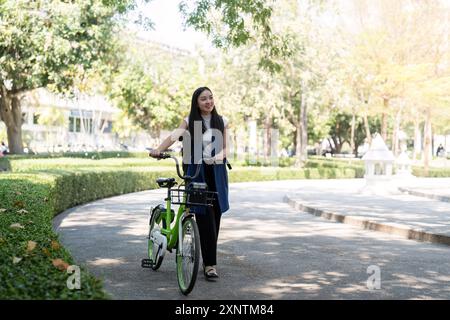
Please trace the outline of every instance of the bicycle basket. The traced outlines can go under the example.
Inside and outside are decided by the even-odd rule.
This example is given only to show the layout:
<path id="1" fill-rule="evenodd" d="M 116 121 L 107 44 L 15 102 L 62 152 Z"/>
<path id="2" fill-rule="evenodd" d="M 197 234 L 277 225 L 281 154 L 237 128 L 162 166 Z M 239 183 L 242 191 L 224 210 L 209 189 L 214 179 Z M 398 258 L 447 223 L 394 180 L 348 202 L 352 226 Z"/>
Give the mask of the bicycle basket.
<path id="1" fill-rule="evenodd" d="M 171 190 L 170 193 L 172 201 L 172 204 L 182 204 L 188 206 L 213 206 L 213 202 L 217 193 L 217 192 L 208 191 L 205 183 L 200 183 L 192 182 L 186 187 L 181 187 Z"/>

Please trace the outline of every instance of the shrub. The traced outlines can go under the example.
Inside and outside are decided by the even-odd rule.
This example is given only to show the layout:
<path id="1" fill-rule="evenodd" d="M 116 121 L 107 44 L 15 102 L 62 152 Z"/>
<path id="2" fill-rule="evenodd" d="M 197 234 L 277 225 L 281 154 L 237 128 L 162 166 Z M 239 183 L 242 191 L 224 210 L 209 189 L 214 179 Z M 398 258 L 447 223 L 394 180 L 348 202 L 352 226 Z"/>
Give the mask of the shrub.
<path id="1" fill-rule="evenodd" d="M 267 181 L 278 180 L 307 179 L 330 179 L 355 178 L 355 171 L 351 169 L 335 169 L 323 168 L 319 169 L 315 168 L 310 169 L 308 168 L 277 168 L 236 168 L 229 172 L 229 181 L 233 182 Z"/>
<path id="2" fill-rule="evenodd" d="M 42 158 L 38 159 L 26 158 L 15 158 L 5 157 L 0 159 L 0 168 L 6 169 L 7 171 L 18 172 L 43 171 L 51 169 L 87 169 L 104 167 L 114 168 L 137 167 L 157 167 L 168 166 L 173 167 L 173 163 L 172 160 L 168 160 L 154 161 L 148 158 L 111 158 L 95 160 L 94 159 L 54 158 Z"/>
<path id="3" fill-rule="evenodd" d="M 245 160 L 240 162 L 241 166 L 252 167 L 269 167 L 273 166 L 271 160 L 263 161 L 265 160 L 259 160 L 250 161 L 249 159 L 245 159 Z M 291 167 L 295 165 L 296 159 L 297 158 L 291 157 L 281 157 L 277 159 L 278 163 L 276 164 L 280 167 Z"/>
<path id="4" fill-rule="evenodd" d="M 354 170 L 355 174 L 354 178 L 362 178 L 365 173 L 364 163 L 360 162 L 353 161 L 349 163 L 345 161 L 340 160 L 336 161 L 331 160 L 327 161 L 328 160 L 321 160 L 316 159 L 312 160 L 308 160 L 305 165 L 306 168 L 313 168 L 322 169 L 320 168 L 341 169 L 339 170 L 347 169 Z"/>
<path id="5" fill-rule="evenodd" d="M 61 260 L 60 266 L 64 267 L 64 263 L 73 264 L 73 260 L 68 252 L 59 244 L 57 235 L 52 231 L 52 219 L 54 215 L 54 191 L 51 186 L 54 181 L 53 177 L 42 175 L 9 175 L 0 177 L 0 258 L 2 265 L 0 272 L 0 299 L 102 299 L 107 297 L 103 291 L 101 283 L 83 269 L 81 273 L 82 290 L 68 290 L 66 284 L 68 275 L 64 270 L 60 270 L 52 264 Z"/>
<path id="6" fill-rule="evenodd" d="M 58 244 L 58 236 L 52 231 L 52 220 L 55 215 L 66 209 L 85 202 L 118 194 L 139 191 L 156 187 L 154 180 L 163 173 L 150 170 L 146 168 L 134 168 L 115 170 L 104 168 L 93 171 L 74 171 L 52 170 L 36 173 L 0 174 L 0 258 L 2 265 L 0 272 L 0 299 L 102 299 L 107 297 L 102 288 L 102 284 L 85 270 L 81 272 L 82 290 L 69 290 L 66 285 L 67 273 L 58 269 L 52 264 L 56 261 L 60 261 L 59 266 L 74 263 L 68 251 Z M 36 246 L 32 251 L 26 251 L 30 243 Z M 167 176 L 173 176 L 172 172 L 167 172 Z"/>
<path id="7" fill-rule="evenodd" d="M 421 177 L 439 178 L 450 177 L 450 168 L 429 168 L 427 173 L 423 167 L 413 167 L 412 172 L 414 176 Z"/>

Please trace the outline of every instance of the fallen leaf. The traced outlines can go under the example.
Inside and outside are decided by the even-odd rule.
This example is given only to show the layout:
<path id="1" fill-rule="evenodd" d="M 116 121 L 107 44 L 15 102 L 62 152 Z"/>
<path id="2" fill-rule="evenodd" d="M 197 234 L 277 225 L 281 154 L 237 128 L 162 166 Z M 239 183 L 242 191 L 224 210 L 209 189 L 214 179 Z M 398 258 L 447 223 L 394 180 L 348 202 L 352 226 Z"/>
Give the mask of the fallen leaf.
<path id="1" fill-rule="evenodd" d="M 22 225 L 18 223 L 13 223 L 15 224 L 11 224 L 10 227 L 10 228 L 17 229 L 24 229 L 24 225 L 23 227 Z"/>
<path id="2" fill-rule="evenodd" d="M 59 250 L 61 246 L 60 245 L 57 241 L 53 240 L 51 242 L 51 248 L 54 250 Z"/>
<path id="3" fill-rule="evenodd" d="M 23 258 L 13 257 L 13 264 L 15 264 L 19 263 L 22 259 Z"/>
<path id="4" fill-rule="evenodd" d="M 17 211 L 17 213 L 22 214 L 27 214 L 28 212 L 28 211 L 24 209 L 19 209 L 21 210 Z"/>
<path id="5" fill-rule="evenodd" d="M 15 207 L 22 208 L 25 206 L 23 202 L 21 201 L 15 201 L 14 204 Z"/>
<path id="6" fill-rule="evenodd" d="M 58 269 L 62 271 L 67 270 L 67 269 L 69 266 L 69 264 L 61 259 L 53 259 L 52 262 L 53 265 Z"/>
<path id="7" fill-rule="evenodd" d="M 42 250 L 45 255 L 49 257 L 51 256 L 51 255 L 48 249 L 47 248 L 43 248 Z"/>
<path id="8" fill-rule="evenodd" d="M 7 211 L 7 209 L 0 208 L 0 213 L 3 213 Z"/>
<path id="9" fill-rule="evenodd" d="M 33 251 L 36 247 L 37 243 L 33 241 L 28 241 L 27 248 L 27 252 L 29 252 Z"/>

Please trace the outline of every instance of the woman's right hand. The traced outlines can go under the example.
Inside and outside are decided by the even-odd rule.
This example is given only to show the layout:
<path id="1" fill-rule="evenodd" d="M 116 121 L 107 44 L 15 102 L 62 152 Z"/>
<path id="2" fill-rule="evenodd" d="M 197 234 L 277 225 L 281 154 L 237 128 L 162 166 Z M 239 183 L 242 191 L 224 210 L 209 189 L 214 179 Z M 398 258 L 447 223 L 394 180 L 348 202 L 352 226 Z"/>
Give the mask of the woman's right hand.
<path id="1" fill-rule="evenodd" d="M 154 149 L 150 151 L 149 156 L 155 158 L 159 158 L 161 154 L 161 153 L 158 149 Z"/>

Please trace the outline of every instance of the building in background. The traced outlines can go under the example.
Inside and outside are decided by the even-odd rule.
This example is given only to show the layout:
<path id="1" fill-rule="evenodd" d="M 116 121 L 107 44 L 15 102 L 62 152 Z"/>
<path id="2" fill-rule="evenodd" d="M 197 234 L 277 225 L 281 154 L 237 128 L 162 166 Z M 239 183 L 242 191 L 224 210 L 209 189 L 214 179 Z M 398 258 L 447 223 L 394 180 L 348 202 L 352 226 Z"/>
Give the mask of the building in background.
<path id="1" fill-rule="evenodd" d="M 143 133 L 138 133 L 134 136 L 127 139 L 119 139 L 118 135 L 113 131 L 114 122 L 121 110 L 112 105 L 105 97 L 99 95 L 93 96 L 83 95 L 73 98 L 67 98 L 59 96 L 41 88 L 28 94 L 22 102 L 23 120 L 23 139 L 25 147 L 37 153 L 67 151 L 79 151 L 126 150 L 145 150 L 151 136 Z"/>
<path id="2" fill-rule="evenodd" d="M 109 104 L 103 96 L 91 96 L 81 95 L 76 98 L 64 98 L 41 88 L 28 94 L 22 103 L 23 118 L 24 122 L 22 126 L 24 145 L 35 152 L 78 151 L 102 149 L 113 150 L 117 143 L 112 130 L 114 114 L 119 113 L 118 109 Z"/>

